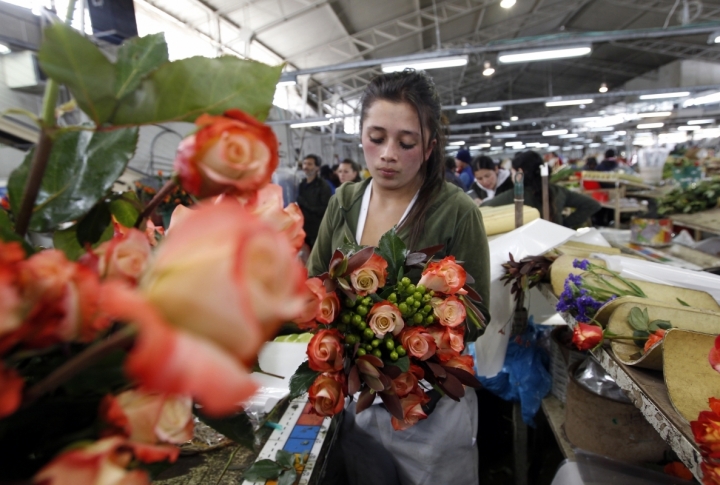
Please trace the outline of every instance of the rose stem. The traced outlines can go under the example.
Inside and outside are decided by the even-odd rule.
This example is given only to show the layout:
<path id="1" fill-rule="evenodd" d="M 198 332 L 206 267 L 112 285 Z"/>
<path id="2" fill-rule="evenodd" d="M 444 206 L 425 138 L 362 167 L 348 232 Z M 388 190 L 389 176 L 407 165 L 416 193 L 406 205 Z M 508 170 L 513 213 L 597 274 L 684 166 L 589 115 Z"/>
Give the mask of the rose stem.
<path id="1" fill-rule="evenodd" d="M 129 347 L 133 342 L 137 332 L 136 328 L 128 326 L 115 333 L 106 339 L 88 347 L 80 353 L 59 367 L 46 377 L 29 389 L 25 394 L 22 406 L 26 407 L 32 403 L 44 394 L 52 391 L 73 377 L 84 369 L 96 363 L 106 357 L 110 351 L 117 349 L 123 349 Z"/>
<path id="2" fill-rule="evenodd" d="M 163 200 L 178 184 L 172 178 L 165 183 L 165 184 L 157 193 L 144 209 L 137 219 L 135 224 L 135 228 L 139 228 L 142 224 L 142 223 L 153 211 Z"/>
<path id="3" fill-rule="evenodd" d="M 48 79 L 44 93 L 42 111 L 42 127 L 38 144 L 34 153 L 29 175 L 25 185 L 16 221 L 15 230 L 18 235 L 24 237 L 28 229 L 32 213 L 48 163 L 53 143 L 49 132 L 56 126 L 55 109 L 59 91 L 59 85 L 54 79 Z M 69 0 L 65 23 L 70 25 L 75 7 L 76 0 Z"/>

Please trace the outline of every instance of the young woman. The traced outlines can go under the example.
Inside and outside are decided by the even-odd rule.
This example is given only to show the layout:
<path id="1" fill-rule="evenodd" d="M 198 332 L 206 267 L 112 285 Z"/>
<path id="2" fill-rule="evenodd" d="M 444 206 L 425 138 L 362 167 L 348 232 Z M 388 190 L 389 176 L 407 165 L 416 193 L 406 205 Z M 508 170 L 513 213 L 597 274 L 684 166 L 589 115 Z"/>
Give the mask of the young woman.
<path id="1" fill-rule="evenodd" d="M 336 173 L 338 175 L 340 184 L 347 182 L 359 182 L 362 180 L 360 176 L 360 172 L 361 168 L 357 163 L 349 159 L 345 159 L 340 163 Z"/>
<path id="2" fill-rule="evenodd" d="M 585 222 L 601 208 L 599 202 L 587 196 L 569 190 L 564 187 L 550 184 L 549 190 L 550 208 L 550 219 L 554 222 L 572 228 L 576 228 Z M 533 151 L 525 151 L 517 154 L 512 162 L 512 169 L 524 173 L 524 204 L 536 208 L 542 213 L 542 182 L 540 168 L 544 162 L 541 156 Z M 514 191 L 507 191 L 482 204 L 482 206 L 497 206 L 513 204 Z M 561 213 L 567 207 L 575 209 L 571 214 L 566 217 Z"/>
<path id="3" fill-rule="evenodd" d="M 363 97 L 361 109 L 361 132 L 364 155 L 372 178 L 361 183 L 341 185 L 331 202 L 322 223 L 319 236 L 308 263 L 310 275 L 317 275 L 327 271 L 332 252 L 349 238 L 364 246 L 377 246 L 382 234 L 395 227 L 408 247 L 415 250 L 439 244 L 446 245 L 436 257 L 454 256 L 475 279 L 474 288 L 487 303 L 489 294 L 489 258 L 487 241 L 481 217 L 476 205 L 459 188 L 444 181 L 443 137 L 440 104 L 433 82 L 423 73 L 407 71 L 378 76 L 368 86 Z M 350 483 L 387 485 L 478 483 L 476 436 L 477 428 L 476 394 L 470 389 L 459 403 L 443 396 L 428 417 L 405 431 L 393 431 L 389 413 L 381 406 L 375 405 L 356 415 L 353 402 L 344 414 L 340 442 Z M 478 335 L 473 327 L 466 329 L 466 341 L 474 342 Z"/>
<path id="4" fill-rule="evenodd" d="M 495 196 L 506 191 L 513 189 L 513 184 L 509 170 L 501 169 L 496 166 L 492 159 L 486 156 L 481 155 L 474 158 L 471 163 L 471 167 L 473 171 L 475 179 L 471 187 L 475 195 L 482 201 L 489 200 Z"/>

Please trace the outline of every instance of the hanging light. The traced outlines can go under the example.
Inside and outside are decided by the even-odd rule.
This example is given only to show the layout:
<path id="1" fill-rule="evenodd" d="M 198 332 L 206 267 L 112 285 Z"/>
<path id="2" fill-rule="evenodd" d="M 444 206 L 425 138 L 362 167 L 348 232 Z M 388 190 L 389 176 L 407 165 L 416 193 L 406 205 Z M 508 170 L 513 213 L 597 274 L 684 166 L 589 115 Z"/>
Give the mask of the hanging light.
<path id="1" fill-rule="evenodd" d="M 466 106 L 468 104 L 467 101 L 466 97 L 463 96 L 461 100 L 461 106 Z"/>
<path id="2" fill-rule="evenodd" d="M 516 0 L 502 0 L 500 4 L 501 7 L 507 9 L 511 8 L 512 7 L 516 4 Z"/>
<path id="3" fill-rule="evenodd" d="M 602 83 L 599 89 L 599 92 L 602 93 L 606 93 L 608 90 L 607 84 L 606 83 Z"/>
<path id="4" fill-rule="evenodd" d="M 483 76 L 490 76 L 494 74 L 495 70 L 491 65 L 489 61 L 485 61 L 484 64 Z"/>

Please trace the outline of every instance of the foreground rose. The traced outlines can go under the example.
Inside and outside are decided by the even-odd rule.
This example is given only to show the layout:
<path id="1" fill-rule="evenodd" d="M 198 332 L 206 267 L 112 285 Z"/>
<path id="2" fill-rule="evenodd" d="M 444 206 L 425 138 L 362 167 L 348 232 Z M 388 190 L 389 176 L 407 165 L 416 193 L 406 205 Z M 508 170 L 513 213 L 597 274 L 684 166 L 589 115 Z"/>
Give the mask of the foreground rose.
<path id="1" fill-rule="evenodd" d="M 418 327 L 410 327 L 404 329 L 400 336 L 401 340 L 403 346 L 410 355 L 421 360 L 426 360 L 432 356 L 436 350 L 436 345 L 433 337 L 424 328 Z"/>
<path id="2" fill-rule="evenodd" d="M 718 372 L 720 372 L 720 334 L 715 340 L 714 346 L 710 351 L 708 357 L 710 365 Z"/>
<path id="3" fill-rule="evenodd" d="M 466 312 L 464 304 L 455 296 L 450 296 L 444 299 L 440 298 L 432 298 L 431 303 L 434 314 L 438 319 L 439 323 L 448 327 L 456 327 L 464 322 L 466 317 Z"/>
<path id="4" fill-rule="evenodd" d="M 658 343 L 662 341 L 666 332 L 667 331 L 663 329 L 659 329 L 650 335 L 644 346 L 644 352 L 646 352 L 653 347 Z"/>
<path id="5" fill-rule="evenodd" d="M 420 391 L 419 392 L 410 394 L 400 399 L 403 412 L 404 419 L 401 421 L 393 416 L 391 419 L 391 423 L 394 430 L 404 430 L 414 425 L 419 421 L 427 418 L 427 414 L 422 409 L 422 405 L 428 402 L 430 399 L 424 392 Z"/>
<path id="6" fill-rule="evenodd" d="M 597 345 L 602 342 L 603 338 L 602 328 L 598 326 L 585 324 L 586 323 L 578 323 L 573 330 L 573 334 L 572 341 L 579 350 L 586 350 L 594 348 Z"/>
<path id="7" fill-rule="evenodd" d="M 165 460 L 174 462 L 179 454 L 179 447 L 171 445 L 159 445 L 159 443 L 180 444 L 192 439 L 194 427 L 191 399 L 184 397 L 130 390 L 115 396 L 107 395 L 101 403 L 100 414 L 104 421 L 112 426 L 112 432 L 121 434 L 129 439 L 136 455 L 141 461 L 149 463 Z"/>
<path id="8" fill-rule="evenodd" d="M 0 362 L 0 419 L 15 412 L 21 403 L 22 397 L 22 392 L 24 384 L 23 380 L 14 369 L 7 369 Z"/>
<path id="9" fill-rule="evenodd" d="M 475 375 L 474 365 L 474 361 L 471 355 L 459 355 L 452 358 L 443 364 L 446 366 L 456 368 L 465 371 L 471 375 Z"/>
<path id="10" fill-rule="evenodd" d="M 404 327 L 404 322 L 400 310 L 390 302 L 384 301 L 375 304 L 369 312 L 370 320 L 368 325 L 372 330 L 377 338 L 382 339 L 388 333 L 398 335 Z"/>
<path id="11" fill-rule="evenodd" d="M 701 470 L 703 474 L 703 485 L 720 485 L 720 463 L 713 460 L 708 460 L 701 463 Z"/>
<path id="12" fill-rule="evenodd" d="M 123 280 L 131 284 L 136 284 L 146 268 L 151 254 L 151 247 L 146 234 L 136 229 L 129 229 L 122 234 L 117 235 L 110 240 L 100 245 L 94 252 L 98 257 L 98 272 L 102 278 Z"/>
<path id="13" fill-rule="evenodd" d="M 401 398 L 406 396 L 412 392 L 416 391 L 418 387 L 418 378 L 413 372 L 409 371 L 401 374 L 393 380 L 394 389 L 397 395 Z"/>
<path id="14" fill-rule="evenodd" d="M 230 189 L 240 192 L 255 191 L 270 182 L 271 176 L 278 164 L 278 146 L 276 138 L 270 127 L 261 123 L 249 115 L 238 110 L 227 110 L 223 116 L 202 115 L 195 121 L 200 130 L 181 142 L 174 164 L 174 169 L 178 174 L 183 188 L 188 192 L 199 197 L 207 197 L 220 194 Z"/>
<path id="15" fill-rule="evenodd" d="M 449 256 L 438 262 L 430 262 L 423 273 L 418 285 L 424 285 L 427 289 L 450 295 L 455 294 L 466 294 L 466 291 L 462 289 L 465 284 L 467 276 L 466 272 L 463 267 L 456 263 L 454 256 Z"/>
<path id="16" fill-rule="evenodd" d="M 18 281 L 18 272 L 19 263 L 24 260 L 25 254 L 20 243 L 16 242 L 6 243 L 0 241 L 0 337 L 5 334 L 18 328 L 24 318 L 24 314 Z"/>
<path id="17" fill-rule="evenodd" d="M 322 282 L 319 278 L 310 278 L 305 281 L 307 289 L 305 293 L 305 304 L 302 310 L 297 317 L 293 319 L 301 329 L 312 328 L 316 327 L 315 321 L 325 324 L 328 324 L 334 321 L 340 309 L 340 302 L 335 292 L 328 293 L 325 288 Z"/>
<path id="18" fill-rule="evenodd" d="M 83 448 L 76 448 L 61 454 L 42 469 L 33 479 L 33 483 L 37 485 L 143 485 L 150 483 L 146 472 L 139 470 L 130 471 L 126 470 L 132 459 L 132 455 L 123 438 L 117 437 L 103 439 Z"/>
<path id="19" fill-rule="evenodd" d="M 315 334 L 308 345 L 307 352 L 310 369 L 320 372 L 335 372 L 343 370 L 343 349 L 342 336 L 339 331 L 335 329 L 329 330 L 322 330 Z"/>
<path id="20" fill-rule="evenodd" d="M 716 398 L 710 398 L 709 403 L 711 411 L 701 411 L 697 420 L 689 422 L 696 442 L 699 446 L 701 451 L 704 455 L 720 456 L 720 401 Z"/>
<path id="21" fill-rule="evenodd" d="M 339 413 L 343 409 L 345 398 L 342 381 L 344 374 L 336 374 L 332 376 L 324 374 L 317 377 L 308 391 L 308 399 L 315 413 L 321 416 L 333 416 Z"/>
<path id="22" fill-rule="evenodd" d="M 375 293 L 379 287 L 384 287 L 386 280 L 388 263 L 380 256 L 374 253 L 362 266 L 350 273 L 350 278 L 353 289 L 362 297 L 370 293 Z"/>

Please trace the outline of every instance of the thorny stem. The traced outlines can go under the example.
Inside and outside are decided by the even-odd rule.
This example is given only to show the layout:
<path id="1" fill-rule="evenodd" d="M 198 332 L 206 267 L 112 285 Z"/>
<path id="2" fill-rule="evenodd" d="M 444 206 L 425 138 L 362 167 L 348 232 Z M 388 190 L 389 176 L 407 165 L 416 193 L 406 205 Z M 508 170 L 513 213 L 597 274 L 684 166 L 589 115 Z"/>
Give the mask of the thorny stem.
<path id="1" fill-rule="evenodd" d="M 174 190 L 177 185 L 174 179 L 170 178 L 165 184 L 157 193 L 153 198 L 143 210 L 139 216 L 135 224 L 135 228 L 139 228 L 143 222 L 163 200 L 166 196 Z"/>

